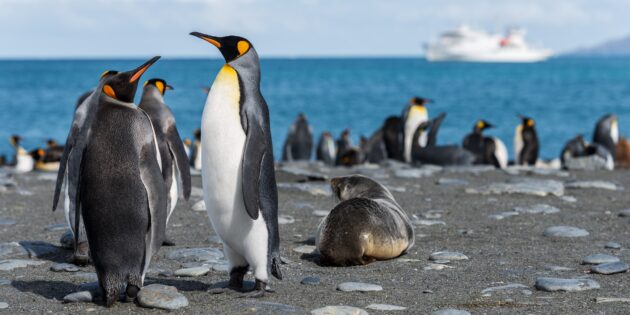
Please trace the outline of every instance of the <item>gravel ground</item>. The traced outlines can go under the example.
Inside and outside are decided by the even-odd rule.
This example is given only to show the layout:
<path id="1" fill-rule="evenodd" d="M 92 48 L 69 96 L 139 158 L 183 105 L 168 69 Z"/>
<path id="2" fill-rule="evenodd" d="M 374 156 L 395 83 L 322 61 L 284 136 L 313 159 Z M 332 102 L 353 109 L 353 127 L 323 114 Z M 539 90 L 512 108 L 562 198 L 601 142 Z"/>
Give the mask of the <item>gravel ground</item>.
<path id="1" fill-rule="evenodd" d="M 195 189 L 189 202 L 180 200 L 167 230 L 176 247 L 163 247 L 153 259 L 146 283 L 158 283 L 174 286 L 189 300 L 189 305 L 170 313 L 202 314 L 309 314 L 312 310 L 328 306 L 343 305 L 361 308 L 372 314 L 426 314 L 445 308 L 465 310 L 473 314 L 629 314 L 629 302 L 596 303 L 596 298 L 630 298 L 630 277 L 627 272 L 609 275 L 591 274 L 589 265 L 580 264 L 585 256 L 599 253 L 613 255 L 626 262 L 630 262 L 630 217 L 619 217 L 620 211 L 630 207 L 630 196 L 623 187 L 630 187 L 628 171 L 603 172 L 550 172 L 546 174 L 530 170 L 512 170 L 508 172 L 483 169 L 433 169 L 407 170 L 398 165 L 349 169 L 330 169 L 316 165 L 295 164 L 278 166 L 279 212 L 289 223 L 280 225 L 281 251 L 287 262 L 282 268 L 285 280 L 271 283 L 276 292 L 259 299 L 240 298 L 237 294 L 211 295 L 206 291 L 229 277 L 225 271 L 211 271 L 206 275 L 194 277 L 179 277 L 168 274 L 182 267 L 182 262 L 167 258 L 168 253 L 181 248 L 222 248 L 211 229 L 206 212 L 192 210 L 194 204 L 201 199 L 200 190 Z M 337 175 L 359 173 L 372 176 L 388 186 L 397 200 L 410 216 L 416 215 L 416 243 L 409 253 L 397 259 L 353 267 L 319 267 L 316 255 L 295 252 L 301 246 L 310 245 L 321 217 L 313 214 L 320 210 L 330 210 L 335 204 L 325 180 Z M 68 261 L 72 251 L 44 245 L 47 250 L 30 259 L 44 263 L 0 272 L 0 301 L 9 304 L 1 313 L 159 313 L 168 311 L 143 308 L 136 304 L 119 302 L 110 310 L 97 303 L 63 303 L 63 297 L 76 291 L 79 284 L 92 281 L 93 267 L 81 267 L 79 272 L 51 272 L 52 264 Z M 31 173 L 6 179 L 8 175 L 1 175 L 4 189 L 0 189 L 0 243 L 32 241 L 44 241 L 57 246 L 64 229 L 45 228 L 52 224 L 64 223 L 63 211 L 50 212 L 55 174 Z M 522 194 L 474 194 L 469 192 L 492 183 L 509 183 L 524 179 L 549 179 L 564 183 L 574 181 L 604 181 L 618 190 L 595 188 L 565 188 L 563 196 L 538 196 Z M 536 289 L 535 284 L 538 277 L 595 280 L 601 288 L 577 292 L 548 292 Z M 550 226 L 572 226 L 589 231 L 589 236 L 563 238 L 546 236 L 543 231 Z M 361 282 L 380 285 L 383 290 L 368 292 L 343 292 L 335 289 L 342 282 Z M 454 251 L 466 255 L 469 259 L 437 264 L 428 259 L 436 251 Z M 561 210 L 555 213 L 514 213 L 514 207 L 528 207 L 539 204 L 547 204 Z M 388 304 L 402 306 L 406 310 L 388 311 L 368 309 L 369 304 Z M 318 277 L 321 283 L 313 285 L 300 284 L 305 277 Z M 607 242 L 618 242 L 622 249 L 605 249 Z M 482 290 L 516 283 L 506 290 Z M 0 259 L 15 258 L 0 248 Z M 201 188 L 200 177 L 194 176 L 193 186 Z M 550 270 L 550 265 L 571 268 L 567 270 Z M 159 268 L 168 276 L 158 275 Z"/>

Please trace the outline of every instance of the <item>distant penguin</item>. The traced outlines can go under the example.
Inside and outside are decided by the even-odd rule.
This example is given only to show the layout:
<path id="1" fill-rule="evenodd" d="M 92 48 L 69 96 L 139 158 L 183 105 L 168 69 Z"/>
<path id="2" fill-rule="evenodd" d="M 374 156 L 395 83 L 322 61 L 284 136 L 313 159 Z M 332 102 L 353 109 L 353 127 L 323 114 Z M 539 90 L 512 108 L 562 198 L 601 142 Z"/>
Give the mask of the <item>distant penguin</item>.
<path id="1" fill-rule="evenodd" d="M 413 246 L 415 241 L 414 230 L 409 218 L 386 187 L 368 177 L 360 175 L 343 176 L 331 179 L 331 187 L 333 195 L 340 201 L 319 225 L 316 237 L 316 244 L 322 265 L 346 266 L 367 264 L 376 260 L 383 260 L 395 258 L 405 253 Z"/>
<path id="2" fill-rule="evenodd" d="M 307 120 L 306 116 L 301 112 L 291 126 L 288 132 L 287 137 L 283 146 L 282 161 L 310 160 L 313 144 L 313 137 L 312 130 Z"/>
<path id="3" fill-rule="evenodd" d="M 453 145 L 437 145 L 437 136 L 439 128 L 446 114 L 442 113 L 437 117 L 430 121 L 420 124 L 413 135 L 412 150 L 412 162 L 444 166 L 451 166 L 455 165 L 459 166 L 468 165 L 472 165 L 475 160 L 474 154 L 463 148 Z"/>
<path id="4" fill-rule="evenodd" d="M 581 135 L 577 135 L 577 136 L 569 140 L 564 146 L 561 152 L 560 159 L 563 166 L 568 160 L 575 158 L 581 157 L 586 155 L 586 150 L 589 144 Z"/>
<path id="5" fill-rule="evenodd" d="M 197 128 L 194 132 L 194 138 L 192 146 L 192 156 L 190 160 L 191 164 L 192 167 L 196 170 L 201 170 L 202 164 L 202 154 L 201 133 L 201 129 Z"/>
<path id="6" fill-rule="evenodd" d="M 535 121 L 531 118 L 523 116 L 519 116 L 521 120 L 521 124 L 516 127 L 514 140 L 515 160 L 515 165 L 524 165 L 535 166 L 538 159 L 539 151 L 539 144 L 535 126 Z"/>
<path id="7" fill-rule="evenodd" d="M 51 162 L 57 162 L 61 161 L 61 156 L 63 155 L 64 147 L 65 146 L 57 144 L 56 140 L 50 138 L 47 142 L 47 149 L 46 147 L 44 158 L 44 162 L 48 163 Z"/>
<path id="8" fill-rule="evenodd" d="M 134 105 L 133 101 L 139 78 L 159 57 L 155 57 L 136 69 L 128 72 L 110 74 L 102 78 L 98 88 L 91 97 L 97 100 L 88 136 L 89 140 L 81 155 L 77 204 L 83 217 L 89 242 L 90 253 L 106 305 L 110 307 L 118 300 L 121 287 L 126 287 L 125 293 L 128 299 L 135 299 L 141 288 L 153 254 L 157 252 L 163 241 L 167 215 L 166 200 L 167 193 L 162 175 L 160 153 L 151 120 L 145 112 Z M 74 223 L 77 230 L 79 223 L 78 217 Z"/>
<path id="9" fill-rule="evenodd" d="M 330 132 L 326 131 L 321 134 L 319 139 L 317 149 L 316 156 L 316 160 L 324 162 L 324 164 L 331 166 L 335 166 L 336 152 L 336 147 L 335 142 Z"/>
<path id="10" fill-rule="evenodd" d="M 190 162 L 191 156 L 192 152 L 191 148 L 192 142 L 189 138 L 184 138 L 183 141 L 184 148 L 186 155 Z M 190 163 L 189 161 L 189 165 Z"/>
<path id="11" fill-rule="evenodd" d="M 49 172 L 56 172 L 59 170 L 60 162 L 58 161 L 47 160 L 46 153 L 45 149 L 39 149 L 33 150 L 30 154 L 33 158 L 35 162 L 34 167 L 35 170 Z"/>
<path id="12" fill-rule="evenodd" d="M 337 152 L 337 161 L 339 156 L 343 154 L 346 150 L 350 149 L 353 145 L 350 136 L 350 130 L 348 129 L 344 129 L 341 134 L 339 138 L 336 142 Z"/>
<path id="13" fill-rule="evenodd" d="M 500 169 L 505 169 L 508 165 L 508 151 L 506 146 L 503 141 L 496 137 L 483 137 L 484 145 L 484 151 L 483 164 L 492 165 Z"/>
<path id="14" fill-rule="evenodd" d="M 399 117 L 395 116 L 390 116 L 385 120 L 382 128 L 383 134 L 383 140 L 387 153 L 388 158 L 399 161 L 405 161 L 404 154 L 405 143 L 404 140 L 405 125 L 403 120 Z"/>
<path id="15" fill-rule="evenodd" d="M 14 168 L 15 173 L 24 173 L 29 172 L 33 170 L 35 165 L 35 161 L 32 155 L 27 152 L 21 145 L 21 137 L 17 135 L 14 135 L 10 137 L 9 141 L 11 145 L 15 149 L 14 162 L 13 161 Z"/>
<path id="16" fill-rule="evenodd" d="M 364 157 L 364 161 L 369 163 L 378 164 L 387 159 L 388 155 L 385 143 L 383 137 L 383 129 L 379 128 L 370 138 L 362 138 L 361 145 L 360 147 Z"/>
<path id="17" fill-rule="evenodd" d="M 605 147 L 610 153 L 614 157 L 616 153 L 616 146 L 619 140 L 619 133 L 617 117 L 613 114 L 607 114 L 601 118 L 597 123 L 593 135 L 593 142 L 601 145 Z"/>
<path id="18" fill-rule="evenodd" d="M 186 201 L 189 199 L 191 191 L 191 180 L 189 162 L 185 149 L 178 131 L 173 113 L 164 101 L 164 96 L 167 90 L 174 89 L 162 79 L 150 79 L 144 84 L 143 91 L 139 107 L 146 112 L 150 119 L 156 134 L 161 157 L 162 172 L 167 191 L 169 192 L 167 203 L 168 213 L 167 224 L 174 210 L 178 199 L 179 193 L 181 191 Z"/>
<path id="19" fill-rule="evenodd" d="M 359 148 L 354 147 L 350 147 L 341 153 L 337 155 L 337 160 L 336 165 L 341 166 L 349 167 L 361 164 L 363 163 L 365 159 L 362 150 Z"/>
<path id="20" fill-rule="evenodd" d="M 226 62 L 212 84 L 202 116 L 202 179 L 205 202 L 213 228 L 223 241 L 225 254 L 229 262 L 230 278 L 228 289 L 243 290 L 243 278 L 251 266 L 255 281 L 254 292 L 248 294 L 253 297 L 264 296 L 271 274 L 281 280 L 278 220 L 278 201 L 268 107 L 260 91 L 260 65 L 257 53 L 253 46 L 247 39 L 236 36 L 219 37 L 193 32 L 192 35 L 204 40 L 218 48 Z"/>
<path id="21" fill-rule="evenodd" d="M 428 122 L 428 112 L 425 105 L 433 101 L 420 97 L 414 97 L 409 102 L 402 115 L 404 124 L 404 156 L 405 162 L 411 162 L 412 160 L 411 155 L 413 136 L 419 125 L 424 122 Z"/>
<path id="22" fill-rule="evenodd" d="M 483 132 L 485 130 L 494 127 L 492 124 L 484 120 L 478 120 L 473 127 L 472 132 L 465 136 L 462 144 L 463 148 L 475 154 L 475 164 L 485 164 L 485 144 Z"/>

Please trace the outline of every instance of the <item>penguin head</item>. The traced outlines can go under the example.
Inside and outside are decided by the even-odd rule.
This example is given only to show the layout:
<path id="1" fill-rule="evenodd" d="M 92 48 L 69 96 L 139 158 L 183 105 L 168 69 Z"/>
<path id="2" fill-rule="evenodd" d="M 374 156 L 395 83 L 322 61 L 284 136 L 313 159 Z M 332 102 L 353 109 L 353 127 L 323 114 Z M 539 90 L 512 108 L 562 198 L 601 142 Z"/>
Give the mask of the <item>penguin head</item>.
<path id="1" fill-rule="evenodd" d="M 227 63 L 229 63 L 246 54 L 252 49 L 253 49 L 253 45 L 246 39 L 242 37 L 232 35 L 223 37 L 219 37 L 205 34 L 197 32 L 191 32 L 190 34 L 206 41 L 218 48 Z"/>
<path id="2" fill-rule="evenodd" d="M 517 116 L 522 120 L 522 123 L 523 129 L 530 129 L 534 128 L 535 124 L 535 122 L 532 118 L 521 115 Z"/>
<path id="3" fill-rule="evenodd" d="M 411 106 L 412 105 L 425 106 L 426 104 L 434 102 L 432 101 L 434 100 L 426 98 L 417 96 L 412 98 L 411 98 L 409 102 Z"/>
<path id="4" fill-rule="evenodd" d="M 154 87 L 159 91 L 161 95 L 164 95 L 167 90 L 173 90 L 174 88 L 166 83 L 166 81 L 162 79 L 158 78 L 152 78 L 144 83 L 144 90 L 148 87 Z"/>
<path id="5" fill-rule="evenodd" d="M 189 138 L 185 138 L 183 141 L 183 144 L 186 146 L 190 147 L 192 142 L 191 141 Z"/>
<path id="6" fill-rule="evenodd" d="M 44 149 L 38 148 L 40 149 L 36 149 L 30 152 L 29 155 L 31 155 L 35 161 L 39 161 L 44 159 L 46 153 Z"/>
<path id="7" fill-rule="evenodd" d="M 201 136 L 201 130 L 202 129 L 198 128 L 194 131 L 193 135 L 194 133 L 194 137 L 196 140 L 200 140 Z"/>
<path id="8" fill-rule="evenodd" d="M 18 135 L 12 135 L 9 139 L 10 144 L 15 148 L 19 147 L 21 139 L 22 138 Z"/>
<path id="9" fill-rule="evenodd" d="M 473 129 L 473 130 L 478 132 L 494 127 L 492 124 L 482 119 L 477 121 Z"/>
<path id="10" fill-rule="evenodd" d="M 106 71 L 101 75 L 102 87 L 102 92 L 106 95 L 122 102 L 133 103 L 139 80 L 142 75 L 151 65 L 157 61 L 160 57 L 156 56 L 147 61 L 137 68 L 133 70 L 125 72 L 111 71 L 113 70 Z"/>
<path id="11" fill-rule="evenodd" d="M 47 140 L 47 146 L 50 148 L 54 148 L 58 145 L 57 144 L 56 140 L 52 139 L 53 138 Z"/>

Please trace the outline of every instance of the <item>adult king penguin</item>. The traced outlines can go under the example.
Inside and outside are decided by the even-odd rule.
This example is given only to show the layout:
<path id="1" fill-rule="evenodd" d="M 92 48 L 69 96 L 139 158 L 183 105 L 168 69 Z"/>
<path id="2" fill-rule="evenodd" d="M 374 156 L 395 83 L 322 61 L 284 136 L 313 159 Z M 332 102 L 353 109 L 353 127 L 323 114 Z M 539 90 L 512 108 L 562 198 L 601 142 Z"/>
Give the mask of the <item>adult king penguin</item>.
<path id="1" fill-rule="evenodd" d="M 258 56 L 253 46 L 247 39 L 236 36 L 219 37 L 193 32 L 192 35 L 204 40 L 218 48 L 226 62 L 212 84 L 202 116 L 202 181 L 205 201 L 212 226 L 223 241 L 225 254 L 229 262 L 230 280 L 227 289 L 243 290 L 243 278 L 251 266 L 256 281 L 254 289 L 250 296 L 259 297 L 264 295 L 271 275 L 281 280 L 277 207 L 277 194 L 268 107 L 260 91 L 260 69 Z"/>
<path id="2" fill-rule="evenodd" d="M 428 121 L 428 112 L 425 105 L 433 101 L 420 97 L 414 97 L 409 102 L 403 113 L 404 131 L 404 160 L 408 163 L 412 161 L 412 149 L 413 137 L 418 127 L 421 124 Z"/>
<path id="3" fill-rule="evenodd" d="M 283 147 L 282 157 L 282 161 L 309 160 L 311 156 L 313 141 L 313 136 L 312 129 L 307 120 L 306 116 L 301 112 L 289 129 L 289 131 Z"/>
<path id="4" fill-rule="evenodd" d="M 539 150 L 539 144 L 535 126 L 535 121 L 531 118 L 523 116 L 519 116 L 522 121 L 522 123 L 517 126 L 515 132 L 514 144 L 515 156 L 515 165 L 527 165 L 534 166 L 538 158 Z"/>
<path id="5" fill-rule="evenodd" d="M 167 205 L 168 213 L 167 224 L 177 203 L 179 191 L 182 191 L 185 199 L 188 200 L 191 192 L 191 182 L 189 162 L 184 146 L 176 126 L 174 115 L 164 101 L 165 90 L 174 89 L 162 79 L 151 79 L 145 83 L 142 96 L 139 107 L 147 113 L 153 125 L 158 143 L 161 158 L 162 172 L 168 194 Z"/>
<path id="6" fill-rule="evenodd" d="M 162 177 L 160 152 L 151 121 L 147 114 L 133 104 L 139 77 L 160 57 L 154 57 L 136 69 L 120 73 L 111 70 L 103 76 L 96 91 L 90 97 L 95 100 L 87 142 L 82 152 L 74 152 L 81 157 L 79 168 L 78 187 L 76 206 L 79 210 L 75 220 L 75 229 L 78 230 L 79 216 L 83 216 L 90 252 L 107 307 L 113 305 L 119 296 L 120 289 L 126 285 L 127 299 L 135 299 L 141 287 L 152 256 L 162 244 L 167 217 L 165 184 Z"/>

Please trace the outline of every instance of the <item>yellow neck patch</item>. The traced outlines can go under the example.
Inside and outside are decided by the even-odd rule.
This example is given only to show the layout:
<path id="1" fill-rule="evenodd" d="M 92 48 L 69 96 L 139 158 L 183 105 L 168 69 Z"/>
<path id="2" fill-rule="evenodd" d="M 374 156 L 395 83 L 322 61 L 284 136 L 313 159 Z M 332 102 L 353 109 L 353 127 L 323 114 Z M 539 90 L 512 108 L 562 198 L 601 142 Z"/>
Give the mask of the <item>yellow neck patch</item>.
<path id="1" fill-rule="evenodd" d="M 526 121 L 526 123 L 528 127 L 532 127 L 534 125 L 534 121 L 530 119 Z"/>
<path id="2" fill-rule="evenodd" d="M 115 92 L 111 86 L 109 85 L 105 85 L 103 88 L 103 92 L 107 95 L 111 97 L 116 99 L 117 98 Z"/>
<path id="3" fill-rule="evenodd" d="M 483 129 L 485 126 L 484 122 L 480 121 L 478 122 L 477 123 L 477 128 L 479 129 Z"/>
<path id="4" fill-rule="evenodd" d="M 244 41 L 239 41 L 237 44 L 237 48 L 240 56 L 244 54 L 249 50 L 250 46 L 248 42 Z"/>

